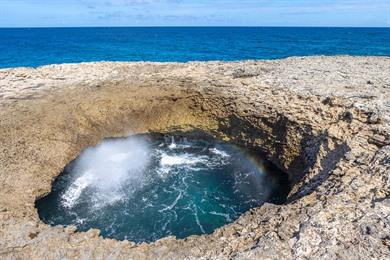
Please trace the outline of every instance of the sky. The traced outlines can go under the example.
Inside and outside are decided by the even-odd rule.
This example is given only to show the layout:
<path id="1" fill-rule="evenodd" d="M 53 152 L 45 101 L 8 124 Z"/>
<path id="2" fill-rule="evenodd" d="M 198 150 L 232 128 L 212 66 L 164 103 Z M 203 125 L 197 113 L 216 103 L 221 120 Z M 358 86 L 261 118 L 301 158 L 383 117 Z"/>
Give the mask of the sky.
<path id="1" fill-rule="evenodd" d="M 390 0 L 256 0 L 124 0 L 0 0 L 0 27 L 68 27 L 91 26 L 330 26 L 363 27 L 390 27 Z"/>

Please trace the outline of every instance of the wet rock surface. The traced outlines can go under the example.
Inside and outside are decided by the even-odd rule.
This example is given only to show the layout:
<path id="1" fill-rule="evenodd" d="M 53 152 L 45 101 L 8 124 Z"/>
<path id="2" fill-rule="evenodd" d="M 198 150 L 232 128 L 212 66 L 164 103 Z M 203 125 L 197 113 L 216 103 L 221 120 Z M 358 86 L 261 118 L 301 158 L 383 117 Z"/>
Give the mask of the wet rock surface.
<path id="1" fill-rule="evenodd" d="M 111 62 L 53 65 L 36 68 L 0 69 L 0 257 L 61 258 L 144 258 L 175 259 L 192 258 L 284 259 L 300 258 L 385 259 L 390 257 L 390 182 L 389 178 L 390 166 L 390 58 L 358 57 L 306 57 L 272 61 L 167 63 L 115 63 Z M 182 240 L 169 237 L 150 244 L 104 239 L 99 236 L 99 231 L 75 232 L 75 227 L 49 226 L 41 221 L 34 206 L 36 199 L 50 192 L 52 181 L 82 150 L 108 137 L 118 137 L 136 133 L 181 131 L 200 129 L 220 138 L 258 149 L 288 175 L 293 184 L 288 201 L 285 205 L 266 204 L 243 215 L 235 222 L 216 230 L 212 235 L 192 236 Z"/>

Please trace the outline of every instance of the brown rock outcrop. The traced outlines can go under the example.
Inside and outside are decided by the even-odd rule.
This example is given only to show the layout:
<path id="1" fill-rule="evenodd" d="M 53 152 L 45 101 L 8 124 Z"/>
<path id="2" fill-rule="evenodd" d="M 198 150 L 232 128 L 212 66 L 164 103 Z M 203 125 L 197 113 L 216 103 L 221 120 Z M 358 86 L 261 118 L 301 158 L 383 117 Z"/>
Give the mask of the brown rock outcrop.
<path id="1" fill-rule="evenodd" d="M 168 259 L 199 258 L 286 259 L 299 258 L 390 259 L 390 176 L 390 57 L 306 57 L 271 61 L 164 63 L 119 63 L 107 62 L 44 66 L 36 69 L 30 68 L 2 69 L 0 75 L 0 257 L 45 259 L 62 258 L 99 258 Z M 249 211 L 232 224 L 222 227 L 210 235 L 194 236 L 181 240 L 169 237 L 150 244 L 140 244 L 101 238 L 98 230 L 76 233 L 74 227 L 49 226 L 41 222 L 34 205 L 36 199 L 50 192 L 52 180 L 62 171 L 63 167 L 87 147 L 96 144 L 105 138 L 154 131 L 189 130 L 201 129 L 221 138 L 260 149 L 280 168 L 287 172 L 294 186 L 285 205 L 268 204 Z"/>

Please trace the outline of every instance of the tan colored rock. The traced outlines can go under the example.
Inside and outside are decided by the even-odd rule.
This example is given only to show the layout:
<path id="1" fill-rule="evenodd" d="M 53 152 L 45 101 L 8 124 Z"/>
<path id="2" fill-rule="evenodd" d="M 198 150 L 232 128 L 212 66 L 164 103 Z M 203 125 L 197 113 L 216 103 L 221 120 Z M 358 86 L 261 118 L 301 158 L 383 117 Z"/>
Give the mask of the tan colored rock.
<path id="1" fill-rule="evenodd" d="M 0 257 L 44 259 L 62 258 L 191 259 L 199 258 L 216 259 L 233 258 L 248 259 L 319 259 L 389 259 L 390 215 L 390 148 L 387 142 L 390 131 L 390 57 L 341 57 L 296 58 L 271 61 L 163 63 L 115 63 L 111 62 L 53 65 L 36 68 L 0 69 Z M 201 129 L 226 140 L 261 149 L 279 167 L 288 173 L 293 186 L 288 203 L 281 205 L 266 204 L 246 213 L 233 223 L 217 230 L 212 235 L 192 236 L 179 241 L 171 237 L 149 244 L 138 244 L 101 238 L 98 230 L 76 233 L 74 227 L 49 226 L 41 222 L 34 206 L 36 199 L 50 192 L 51 183 L 64 167 L 84 149 L 106 138 L 153 131 L 191 130 Z"/>

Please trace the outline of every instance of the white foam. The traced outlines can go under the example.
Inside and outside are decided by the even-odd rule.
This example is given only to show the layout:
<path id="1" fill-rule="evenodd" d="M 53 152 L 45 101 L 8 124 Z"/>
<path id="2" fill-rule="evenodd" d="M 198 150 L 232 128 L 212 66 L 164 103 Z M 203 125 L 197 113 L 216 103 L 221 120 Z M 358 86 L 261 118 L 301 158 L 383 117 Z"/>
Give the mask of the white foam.
<path id="1" fill-rule="evenodd" d="M 194 205 L 194 212 L 193 210 L 196 222 L 200 229 L 202 233 L 205 233 L 205 231 L 203 227 L 200 222 L 199 217 L 198 219 L 198 214 L 196 205 Z"/>
<path id="2" fill-rule="evenodd" d="M 212 148 L 208 150 L 212 151 L 211 152 L 222 157 L 229 157 L 231 156 L 224 151 L 220 150 L 216 148 Z"/>
<path id="3" fill-rule="evenodd" d="M 93 177 L 90 171 L 87 171 L 85 174 L 77 178 L 70 186 L 62 196 L 62 205 L 65 207 L 69 208 L 73 207 L 80 196 L 84 189 L 88 187 L 93 180 Z"/>
<path id="4" fill-rule="evenodd" d="M 113 203 L 123 198 L 121 190 L 122 184 L 126 182 L 131 183 L 130 187 L 139 188 L 146 180 L 144 169 L 148 166 L 150 160 L 149 155 L 149 150 L 146 142 L 138 138 L 130 137 L 125 139 L 109 140 L 104 141 L 96 147 L 91 147 L 84 151 L 74 163 L 72 171 L 76 172 L 76 178 L 62 196 L 62 204 L 66 207 L 72 207 L 76 205 L 81 195 L 87 188 L 91 188 L 91 201 L 94 207 L 98 207 Z"/>
<path id="5" fill-rule="evenodd" d="M 171 139 L 171 143 L 168 147 L 170 148 L 168 149 L 175 149 L 177 146 L 175 142 L 174 136 L 172 136 Z"/>
<path id="6" fill-rule="evenodd" d="M 181 190 L 179 194 L 176 198 L 171 205 L 167 206 L 160 210 L 158 211 L 161 212 L 168 210 L 171 210 L 175 207 L 178 202 L 182 197 L 182 193 Z"/>
<path id="7" fill-rule="evenodd" d="M 176 155 L 169 155 L 165 153 L 162 153 L 161 156 L 160 164 L 163 166 L 183 165 L 192 165 L 202 163 L 206 163 L 208 158 L 203 156 L 195 156 L 187 153 Z"/>
<path id="8" fill-rule="evenodd" d="M 213 211 L 210 211 L 212 212 L 208 212 L 211 214 L 224 217 L 226 220 L 226 221 L 231 222 L 231 218 L 230 218 L 229 214 L 221 213 Z"/>

